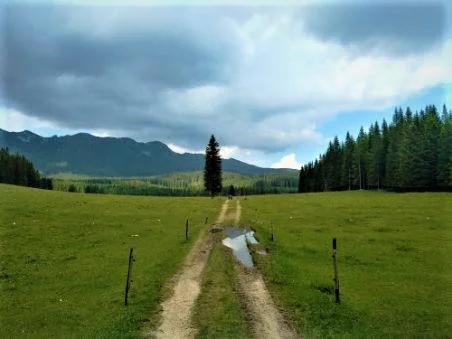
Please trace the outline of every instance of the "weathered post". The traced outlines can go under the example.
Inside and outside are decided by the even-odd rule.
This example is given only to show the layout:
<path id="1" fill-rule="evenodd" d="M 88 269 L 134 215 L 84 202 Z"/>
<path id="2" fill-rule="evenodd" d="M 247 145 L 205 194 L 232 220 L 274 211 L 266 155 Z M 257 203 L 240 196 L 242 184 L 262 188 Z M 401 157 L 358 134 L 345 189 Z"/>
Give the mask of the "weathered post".
<path id="1" fill-rule="evenodd" d="M 186 221 L 185 234 L 186 240 L 188 240 L 188 233 L 189 221 L 187 217 Z"/>
<path id="2" fill-rule="evenodd" d="M 335 301 L 338 305 L 340 302 L 339 282 L 338 276 L 337 259 L 337 243 L 336 238 L 333 238 L 332 245 L 333 249 L 333 253 L 332 255 L 333 259 L 334 273 L 334 278 L 333 278 L 335 285 Z"/>
<path id="3" fill-rule="evenodd" d="M 125 294 L 124 303 L 126 307 L 128 304 L 128 294 L 131 284 L 132 270 L 133 260 L 134 262 L 133 253 L 133 248 L 130 248 L 129 256 L 128 269 L 127 277 L 126 282 L 125 290 Z"/>

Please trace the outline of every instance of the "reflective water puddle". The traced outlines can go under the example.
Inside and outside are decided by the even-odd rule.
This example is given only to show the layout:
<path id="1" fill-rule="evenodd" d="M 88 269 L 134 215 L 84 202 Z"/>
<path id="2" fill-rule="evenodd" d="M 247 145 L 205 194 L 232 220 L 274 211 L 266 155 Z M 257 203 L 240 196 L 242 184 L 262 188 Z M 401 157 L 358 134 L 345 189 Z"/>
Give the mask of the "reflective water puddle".
<path id="1" fill-rule="evenodd" d="M 232 249 L 234 254 L 241 263 L 246 267 L 250 268 L 254 266 L 249 250 L 247 246 L 247 242 L 251 244 L 258 244 L 258 243 L 254 236 L 254 232 L 250 229 L 245 229 L 237 227 L 225 227 L 224 230 L 227 236 L 222 242 L 222 244 Z"/>

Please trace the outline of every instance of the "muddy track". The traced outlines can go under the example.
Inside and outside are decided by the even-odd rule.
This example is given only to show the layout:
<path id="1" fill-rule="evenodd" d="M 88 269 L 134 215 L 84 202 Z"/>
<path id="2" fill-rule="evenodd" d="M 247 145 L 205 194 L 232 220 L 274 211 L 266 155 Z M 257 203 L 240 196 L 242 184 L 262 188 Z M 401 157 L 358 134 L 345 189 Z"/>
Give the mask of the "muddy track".
<path id="1" fill-rule="evenodd" d="M 247 269 L 240 266 L 239 273 L 239 285 L 244 298 L 245 307 L 247 311 L 255 338 L 279 338 L 283 339 L 296 338 L 301 338 L 287 321 L 275 305 L 266 287 L 261 273 L 255 268 Z M 238 224 L 240 219 L 241 211 L 240 201 L 237 199 L 237 206 L 235 223 Z"/>
<path id="2" fill-rule="evenodd" d="M 236 211 L 234 221 L 235 225 L 238 225 L 241 217 L 241 209 L 240 200 L 237 199 L 236 207 Z"/>
<path id="3" fill-rule="evenodd" d="M 219 224 L 223 223 L 228 208 L 229 200 L 226 200 L 222 207 L 221 211 L 216 221 L 217 224 Z"/>
<path id="4" fill-rule="evenodd" d="M 193 338 L 197 330 L 191 327 L 191 313 L 196 300 L 200 293 L 202 273 L 207 263 L 213 243 L 211 235 L 206 232 L 202 232 L 200 238 L 198 239 L 186 258 L 183 268 L 173 279 L 175 282 L 171 296 L 161 304 L 163 310 L 162 312 L 160 325 L 156 331 L 146 333 L 144 337 L 169 338 L 175 339 L 184 338 Z M 216 223 L 222 223 L 225 217 L 228 207 L 229 200 L 226 200 L 217 219 Z"/>

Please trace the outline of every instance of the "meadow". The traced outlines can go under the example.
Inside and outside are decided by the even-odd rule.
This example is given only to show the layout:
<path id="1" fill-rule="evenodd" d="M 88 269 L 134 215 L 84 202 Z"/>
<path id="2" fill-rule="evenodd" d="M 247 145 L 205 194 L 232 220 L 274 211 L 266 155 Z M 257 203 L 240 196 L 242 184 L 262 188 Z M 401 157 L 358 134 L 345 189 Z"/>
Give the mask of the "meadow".
<path id="1" fill-rule="evenodd" d="M 267 256 L 254 255 L 258 268 L 263 272 L 267 286 L 278 304 L 284 309 L 300 333 L 309 338 L 351 338 L 388 337 L 393 338 L 414 337 L 447 338 L 452 332 L 452 258 L 450 243 L 452 239 L 452 195 L 448 193 L 423 193 L 403 194 L 355 191 L 349 192 L 270 196 L 254 196 L 242 201 L 242 224 L 254 227 L 262 247 L 271 248 L 271 254 Z M 338 240 L 338 261 L 341 301 L 339 305 L 334 303 L 331 241 L 334 236 Z M 275 241 L 271 241 L 271 227 L 273 223 Z"/>
<path id="2" fill-rule="evenodd" d="M 303 336 L 309 338 L 355 338 L 448 337 L 452 331 L 452 275 L 450 245 L 452 238 L 452 195 L 448 193 L 394 193 L 356 191 L 305 194 L 267 195 L 241 197 L 242 214 L 240 224 L 255 228 L 260 247 L 269 249 L 268 256 L 252 255 L 274 300 Z M 0 338 L 87 337 L 111 338 L 140 337 L 140 327 L 154 328 L 158 320 L 161 301 L 170 293 L 171 278 L 177 272 L 190 248 L 204 227 L 205 216 L 214 221 L 225 198 L 139 197 L 100 194 L 75 194 L 5 185 L 0 185 Z M 196 337 L 251 337 L 250 324 L 237 285 L 237 265 L 229 250 L 221 245 L 222 234 L 216 234 L 214 247 L 203 275 L 202 290 L 194 310 L 192 321 L 199 331 Z M 331 242 L 333 237 L 337 238 L 341 304 L 334 304 Z M 129 247 L 134 247 L 135 257 L 129 307 L 123 304 Z M 190 219 L 189 241 L 185 240 L 185 217 Z M 270 239 L 273 224 L 274 242 Z"/>
<path id="3" fill-rule="evenodd" d="M 160 302 L 167 292 L 167 283 L 177 270 L 204 225 L 206 216 L 211 220 L 215 218 L 223 199 L 195 198 L 133 197 L 103 195 L 74 194 L 5 185 L 0 186 L 0 338 L 84 337 L 111 338 L 139 337 L 142 323 L 156 318 Z M 129 297 L 129 306 L 124 306 L 124 291 L 130 246 L 134 248 L 135 258 L 133 269 L 132 286 Z M 185 240 L 185 217 L 190 219 L 189 240 Z"/>

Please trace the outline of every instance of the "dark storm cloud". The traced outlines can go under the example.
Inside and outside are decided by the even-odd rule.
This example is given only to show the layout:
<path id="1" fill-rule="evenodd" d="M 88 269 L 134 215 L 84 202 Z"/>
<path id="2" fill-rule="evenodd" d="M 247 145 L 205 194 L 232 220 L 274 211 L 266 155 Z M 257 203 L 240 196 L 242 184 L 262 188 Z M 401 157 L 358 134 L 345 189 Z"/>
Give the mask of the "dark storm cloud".
<path id="1" fill-rule="evenodd" d="M 382 53 L 421 53 L 442 42 L 445 28 L 446 8 L 443 2 L 436 1 L 422 2 L 417 1 L 412 3 L 406 2 L 383 3 L 373 2 L 369 4 L 355 4 L 351 3 L 313 6 L 300 9 L 300 14 L 303 19 L 305 29 L 323 40 L 334 40 L 344 45 L 351 45 L 363 50 L 370 50 L 378 47 Z"/>
<path id="2" fill-rule="evenodd" d="M 138 8 L 130 10 L 128 15 L 124 15 L 124 21 L 119 21 L 117 27 L 111 27 L 109 34 L 97 35 L 93 33 L 98 22 L 102 22 L 109 13 L 122 10 L 116 7 L 74 7 L 28 6 L 12 6 L 5 9 L 5 28 L 4 32 L 7 63 L 13 75 L 19 72 L 33 72 L 51 74 L 69 73 L 78 75 L 97 76 L 104 74 L 110 67 L 128 67 L 133 65 L 143 78 L 161 86 L 189 86 L 200 82 L 224 80 L 223 67 L 229 56 L 226 50 L 216 44 L 206 45 L 194 35 L 195 31 L 185 30 L 177 22 L 185 16 L 178 14 L 170 15 L 171 10 L 160 8 Z M 163 18 L 176 25 L 169 29 L 164 26 L 161 30 L 157 23 L 153 24 L 153 18 Z M 133 25 L 134 15 L 140 13 L 138 26 L 128 30 L 127 25 Z M 67 19 L 76 18 L 75 24 L 67 25 Z"/>
<path id="3" fill-rule="evenodd" d="M 285 59 L 301 40 L 308 41 L 306 34 L 316 36 L 319 44 L 329 39 L 357 49 L 371 51 L 374 45 L 386 44 L 380 53 L 421 53 L 441 42 L 444 19 L 441 4 L 428 5 L 357 5 L 253 8 L 195 7 L 87 7 L 12 5 L 3 9 L 1 34 L 3 40 L 1 74 L 4 96 L 1 100 L 10 107 L 26 115 L 51 121 L 68 129 L 108 130 L 143 140 L 157 139 L 198 149 L 203 147 L 210 133 L 220 134 L 226 144 L 269 151 L 278 151 L 305 138 L 318 138 L 314 127 L 301 132 L 297 128 L 310 122 L 296 116 L 330 100 L 340 100 L 349 93 L 338 88 L 330 91 L 324 86 L 317 92 L 299 84 L 300 78 L 307 84 L 319 78 L 314 84 L 329 83 L 328 69 L 324 70 L 324 62 L 316 55 L 300 61 L 304 50 Z M 314 72 L 308 72 L 316 62 L 321 63 Z M 284 24 L 283 17 L 290 17 L 290 24 Z M 293 120 L 285 119 L 284 114 L 289 115 Z M 274 28 L 273 37 L 270 28 Z"/>
<path id="4" fill-rule="evenodd" d="M 141 104 L 142 110 L 152 102 L 157 92 L 165 89 L 184 88 L 209 83 L 223 83 L 227 81 L 228 64 L 233 57 L 230 53 L 231 49 L 224 45 L 220 37 L 209 44 L 199 40 L 192 31 L 177 26 L 179 19 L 183 23 L 184 15 L 173 15 L 166 9 L 140 8 L 130 11 L 125 20 L 102 34 L 90 34 L 90 25 L 96 26 L 95 20 L 105 20 L 105 16 L 122 8 L 98 8 L 35 6 L 11 6 L 4 10 L 4 51 L 5 69 L 2 76 L 5 88 L 6 99 L 11 106 L 20 108 L 26 114 L 41 116 L 63 123 L 82 122 L 86 117 L 86 127 L 94 120 L 105 120 L 104 116 L 117 118 L 121 115 L 131 118 L 127 111 L 135 104 Z M 152 22 L 154 17 L 162 21 L 162 17 L 175 25 L 172 29 L 162 30 L 158 24 Z M 141 26 L 130 29 L 126 26 L 134 24 L 134 12 L 140 14 Z M 79 19 L 72 25 L 67 25 L 67 18 Z M 147 11 L 149 22 L 145 21 Z M 71 90 L 66 92 L 65 86 Z"/>

